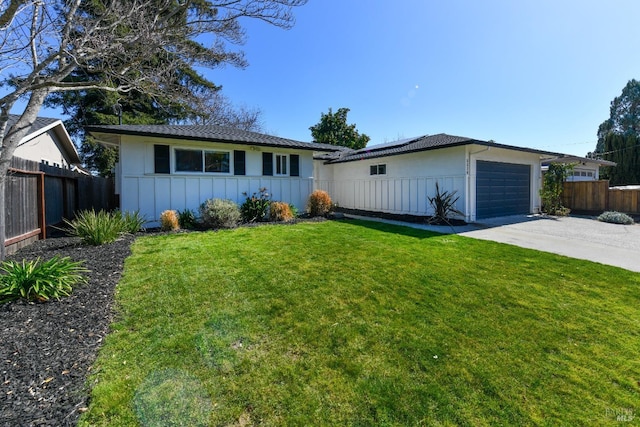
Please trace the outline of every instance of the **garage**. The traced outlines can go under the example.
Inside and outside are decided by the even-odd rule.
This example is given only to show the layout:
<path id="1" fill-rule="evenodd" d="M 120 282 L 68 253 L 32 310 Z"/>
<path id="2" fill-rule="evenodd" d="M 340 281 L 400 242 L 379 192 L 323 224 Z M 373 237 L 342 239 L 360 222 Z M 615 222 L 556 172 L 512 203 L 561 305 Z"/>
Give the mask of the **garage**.
<path id="1" fill-rule="evenodd" d="M 485 161 L 477 161 L 476 166 L 476 219 L 529 213 L 531 208 L 531 165 Z"/>

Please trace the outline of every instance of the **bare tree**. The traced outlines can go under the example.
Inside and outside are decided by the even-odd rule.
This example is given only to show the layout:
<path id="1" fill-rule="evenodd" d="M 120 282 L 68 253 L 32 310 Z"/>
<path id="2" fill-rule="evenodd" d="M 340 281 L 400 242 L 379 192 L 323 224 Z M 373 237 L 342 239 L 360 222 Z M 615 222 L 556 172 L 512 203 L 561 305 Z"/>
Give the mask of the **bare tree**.
<path id="1" fill-rule="evenodd" d="M 258 108 L 250 108 L 244 105 L 234 105 L 231 100 L 219 91 L 209 93 L 211 95 L 199 99 L 197 105 L 192 106 L 192 110 L 198 113 L 177 122 L 188 124 L 213 125 L 231 127 L 241 129 L 247 131 L 259 132 L 263 131 L 263 124 L 261 118 L 262 111 Z"/>
<path id="2" fill-rule="evenodd" d="M 245 34 L 238 20 L 244 17 L 255 18 L 286 29 L 293 25 L 292 7 L 304 4 L 306 0 L 109 0 L 98 1 L 76 0 L 8 0 L 0 3 L 0 116 L 0 260 L 5 256 L 5 194 L 7 174 L 11 159 L 19 141 L 27 134 L 47 96 L 52 92 L 92 89 L 122 92 L 137 90 L 153 95 L 171 96 L 185 101 L 195 97 L 188 88 L 177 85 L 173 73 L 183 66 L 215 67 L 227 64 L 243 67 L 246 63 L 241 52 L 231 50 L 230 46 L 244 43 Z M 26 99 L 26 107 L 15 124 L 7 129 L 10 111 L 19 99 Z M 69 78 L 78 67 L 88 71 L 88 79 Z M 101 78 L 91 78 L 90 73 Z"/>

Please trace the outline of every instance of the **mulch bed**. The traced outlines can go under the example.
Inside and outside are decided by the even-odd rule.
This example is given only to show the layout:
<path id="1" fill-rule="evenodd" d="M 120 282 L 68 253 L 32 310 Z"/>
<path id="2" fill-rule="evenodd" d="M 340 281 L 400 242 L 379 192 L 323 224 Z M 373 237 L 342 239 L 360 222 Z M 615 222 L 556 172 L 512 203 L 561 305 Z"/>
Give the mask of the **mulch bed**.
<path id="1" fill-rule="evenodd" d="M 84 260 L 84 266 L 91 271 L 87 274 L 89 284 L 76 287 L 70 297 L 43 303 L 31 303 L 16 301 L 0 305 L 0 426 L 61 426 L 76 425 L 78 418 L 87 405 L 89 393 L 85 382 L 113 316 L 112 306 L 115 286 L 120 279 L 124 261 L 130 253 L 130 246 L 136 236 L 128 235 L 113 243 L 101 246 L 86 246 L 76 238 L 63 237 L 39 241 L 8 257 L 15 260 L 48 259 L 55 255 L 68 256 L 76 261 Z"/>
<path id="2" fill-rule="evenodd" d="M 70 297 L 43 303 L 29 303 L 20 300 L 0 305 L 0 427 L 31 426 L 75 426 L 81 413 L 87 409 L 90 390 L 87 385 L 87 378 L 90 373 L 98 351 L 114 317 L 113 303 L 115 287 L 121 276 L 125 259 L 131 254 L 130 247 L 136 236 L 126 235 L 116 242 L 100 246 L 84 245 L 79 239 L 64 236 L 38 241 L 7 257 L 14 260 L 47 260 L 57 255 L 84 262 L 83 266 L 91 271 L 86 274 L 88 283 L 74 289 Z M 326 221 L 320 217 L 299 219 L 286 224 Z M 147 234 L 169 234 L 158 230 L 149 230 Z M 242 226 L 258 226 L 272 223 L 242 224 Z"/>

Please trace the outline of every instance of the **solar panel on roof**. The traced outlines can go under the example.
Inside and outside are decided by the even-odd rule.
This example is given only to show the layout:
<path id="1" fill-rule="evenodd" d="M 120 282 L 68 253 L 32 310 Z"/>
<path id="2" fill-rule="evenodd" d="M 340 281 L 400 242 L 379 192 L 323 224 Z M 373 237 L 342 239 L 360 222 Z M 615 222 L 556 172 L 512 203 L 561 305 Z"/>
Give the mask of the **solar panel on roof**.
<path id="1" fill-rule="evenodd" d="M 377 151 L 379 150 L 391 148 L 408 144 L 418 139 L 423 138 L 423 135 L 418 137 L 406 138 L 394 141 L 368 146 L 357 151 L 358 153 L 363 152 Z"/>

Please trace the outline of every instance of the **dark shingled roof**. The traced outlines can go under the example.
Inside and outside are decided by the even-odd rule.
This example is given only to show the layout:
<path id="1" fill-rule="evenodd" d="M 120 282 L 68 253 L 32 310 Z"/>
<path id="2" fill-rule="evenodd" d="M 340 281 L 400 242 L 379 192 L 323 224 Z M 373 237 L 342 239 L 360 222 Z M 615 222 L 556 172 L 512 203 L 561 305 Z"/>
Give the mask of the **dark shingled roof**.
<path id="1" fill-rule="evenodd" d="M 541 154 L 546 155 L 558 156 L 561 154 L 544 151 L 483 141 L 470 138 L 450 135 L 442 133 L 441 134 L 429 135 L 406 139 L 392 143 L 371 146 L 358 150 L 345 151 L 338 153 L 330 159 L 327 159 L 327 163 L 337 163 L 354 161 L 389 156 L 397 155 L 443 148 L 473 144 Z"/>
<path id="2" fill-rule="evenodd" d="M 28 134 L 31 134 L 42 128 L 46 127 L 60 120 L 60 119 L 41 117 L 37 117 L 34 123 L 29 130 Z M 17 122 L 20 116 L 13 114 L 9 114 L 9 118 L 7 123 L 6 132 Z"/>
<path id="3" fill-rule="evenodd" d="M 101 133 L 124 135 L 134 135 L 198 141 L 223 142 L 235 144 L 243 144 L 274 147 L 321 151 L 339 151 L 345 148 L 326 144 L 304 142 L 228 127 L 212 125 L 101 125 L 85 127 L 87 131 L 94 134 Z"/>

